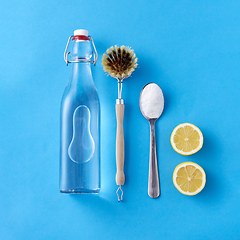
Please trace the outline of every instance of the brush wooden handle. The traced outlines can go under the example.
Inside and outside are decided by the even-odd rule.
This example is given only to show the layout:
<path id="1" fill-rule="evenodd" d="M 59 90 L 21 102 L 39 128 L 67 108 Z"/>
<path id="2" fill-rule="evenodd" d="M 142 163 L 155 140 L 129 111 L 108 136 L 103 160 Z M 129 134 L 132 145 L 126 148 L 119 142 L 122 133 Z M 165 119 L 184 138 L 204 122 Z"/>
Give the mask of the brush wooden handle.
<path id="1" fill-rule="evenodd" d="M 123 126 L 124 108 L 124 104 L 116 104 L 116 109 L 117 127 L 116 146 L 116 163 L 117 167 L 116 180 L 116 184 L 119 185 L 124 185 L 125 179 L 124 170 L 123 172 L 124 164 L 124 139 Z"/>

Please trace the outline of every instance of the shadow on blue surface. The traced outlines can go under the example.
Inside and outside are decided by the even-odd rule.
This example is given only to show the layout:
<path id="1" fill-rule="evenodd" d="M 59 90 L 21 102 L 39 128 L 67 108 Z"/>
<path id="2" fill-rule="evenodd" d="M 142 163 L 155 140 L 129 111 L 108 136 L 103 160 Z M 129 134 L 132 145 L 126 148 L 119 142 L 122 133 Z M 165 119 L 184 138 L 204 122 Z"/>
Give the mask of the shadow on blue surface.
<path id="1" fill-rule="evenodd" d="M 221 201 L 224 195 L 224 189 L 223 191 L 224 182 L 223 184 L 224 178 L 219 173 L 221 172 L 220 168 L 222 159 L 221 156 L 223 147 L 222 147 L 218 137 L 214 135 L 211 129 L 205 129 L 201 128 L 204 138 L 204 143 L 202 149 L 197 153 L 191 157 L 190 161 L 196 162 L 198 164 L 203 167 L 206 173 L 206 183 L 205 187 L 201 192 L 193 198 L 197 201 L 204 202 L 211 205 L 215 202 L 217 204 Z"/>
<path id="2" fill-rule="evenodd" d="M 82 209 L 81 211 L 86 212 L 84 213 L 89 212 L 90 215 L 93 215 L 99 217 L 103 215 L 101 214 L 111 215 L 118 214 L 116 213 L 120 210 L 115 207 L 117 206 L 124 209 L 125 205 L 126 204 L 118 203 L 117 198 L 117 196 L 107 196 L 102 192 L 99 192 L 101 193 L 95 195 L 91 194 L 82 194 L 70 195 L 69 197 L 77 204 L 76 207 L 78 209 Z M 112 199 L 114 199 L 117 201 L 112 201 Z"/>

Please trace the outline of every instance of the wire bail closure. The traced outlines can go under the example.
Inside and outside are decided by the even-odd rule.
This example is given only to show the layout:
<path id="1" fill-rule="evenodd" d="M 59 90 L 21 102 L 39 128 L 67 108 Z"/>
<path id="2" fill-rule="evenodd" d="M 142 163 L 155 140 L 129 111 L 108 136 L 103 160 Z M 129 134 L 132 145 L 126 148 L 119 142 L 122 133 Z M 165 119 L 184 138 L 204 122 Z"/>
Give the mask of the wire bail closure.
<path id="1" fill-rule="evenodd" d="M 73 35 L 69 37 L 64 53 L 64 62 L 65 60 L 67 67 L 68 65 L 68 63 L 74 62 L 72 63 L 85 62 L 89 62 L 94 64 L 94 66 L 95 66 L 98 59 L 98 55 L 93 39 L 91 36 L 87 36 L 89 37 L 91 41 L 95 52 L 92 52 L 94 57 L 94 58 L 93 62 L 92 60 L 84 60 L 70 61 L 68 60 L 68 56 L 70 53 L 71 52 L 67 52 L 68 48 L 71 38 L 75 37 Z"/>

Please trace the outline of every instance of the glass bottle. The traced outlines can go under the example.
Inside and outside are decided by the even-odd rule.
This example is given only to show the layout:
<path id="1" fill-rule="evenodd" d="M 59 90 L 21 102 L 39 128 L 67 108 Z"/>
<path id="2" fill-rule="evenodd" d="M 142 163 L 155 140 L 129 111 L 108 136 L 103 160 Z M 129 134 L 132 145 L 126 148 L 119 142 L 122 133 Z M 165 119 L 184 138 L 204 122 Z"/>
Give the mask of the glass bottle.
<path id="1" fill-rule="evenodd" d="M 64 57 L 66 64 L 71 63 L 72 66 L 69 81 L 66 87 L 62 98 L 61 107 L 61 115 L 60 158 L 60 193 L 98 193 L 100 190 L 100 105 L 97 90 L 94 84 L 91 71 L 91 63 L 96 63 L 97 59 L 97 52 L 93 41 L 87 30 L 81 30 L 83 29 L 74 31 L 74 36 L 70 36 L 65 50 Z M 72 42 L 72 51 L 67 53 L 68 46 L 70 41 Z M 91 51 L 93 45 L 95 52 Z M 71 60 L 67 60 L 69 56 Z M 93 56 L 95 60 L 91 60 Z"/>

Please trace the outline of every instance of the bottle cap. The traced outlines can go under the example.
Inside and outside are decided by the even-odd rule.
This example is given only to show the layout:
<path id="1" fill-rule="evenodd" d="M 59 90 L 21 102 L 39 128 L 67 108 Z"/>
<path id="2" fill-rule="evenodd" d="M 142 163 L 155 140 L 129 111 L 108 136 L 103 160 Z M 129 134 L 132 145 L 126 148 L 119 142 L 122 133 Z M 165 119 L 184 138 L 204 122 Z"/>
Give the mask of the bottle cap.
<path id="1" fill-rule="evenodd" d="M 88 31 L 84 29 L 78 29 L 74 31 L 74 36 L 77 36 L 82 35 L 88 37 Z"/>

